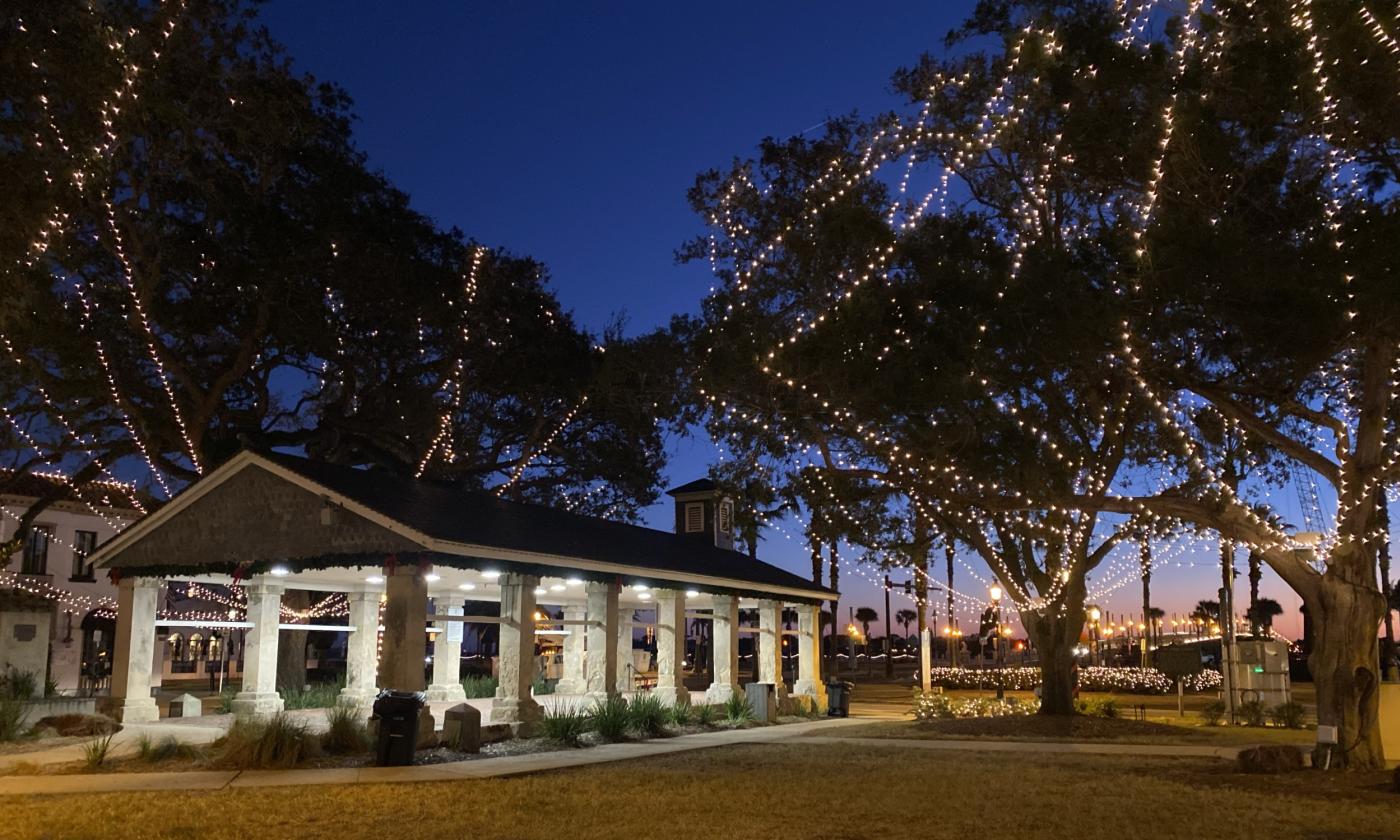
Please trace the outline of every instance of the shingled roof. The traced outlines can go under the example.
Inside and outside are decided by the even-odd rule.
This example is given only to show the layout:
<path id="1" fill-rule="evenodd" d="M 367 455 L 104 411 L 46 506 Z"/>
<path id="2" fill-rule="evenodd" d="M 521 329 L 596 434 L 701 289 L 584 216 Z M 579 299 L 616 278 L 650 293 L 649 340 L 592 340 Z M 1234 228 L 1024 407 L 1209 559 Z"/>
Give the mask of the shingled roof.
<path id="1" fill-rule="evenodd" d="M 600 564 L 597 568 L 624 567 L 640 579 L 729 581 L 734 591 L 769 592 L 821 601 L 835 593 L 788 571 L 694 537 L 581 515 L 540 505 L 502 499 L 487 491 L 475 491 L 381 471 L 340 466 L 280 453 L 243 452 L 184 491 L 196 498 L 242 471 L 254 467 L 293 482 L 329 500 L 366 511 L 400 537 L 408 537 L 434 550 L 466 557 L 501 556 L 492 552 L 520 552 L 518 563 L 568 568 L 570 560 Z M 133 568 L 141 564 L 122 555 L 183 510 L 178 495 L 168 510 L 136 525 L 97 551 L 93 558 L 103 567 Z"/>
<path id="2" fill-rule="evenodd" d="M 399 476 L 382 471 L 351 468 L 278 453 L 262 453 L 264 457 L 316 483 L 429 536 L 455 542 L 637 566 L 661 572 L 669 571 L 705 575 L 832 594 L 795 574 L 732 550 L 724 549 L 689 536 L 577 514 L 545 506 L 502 499 L 490 492 L 474 491 Z"/>

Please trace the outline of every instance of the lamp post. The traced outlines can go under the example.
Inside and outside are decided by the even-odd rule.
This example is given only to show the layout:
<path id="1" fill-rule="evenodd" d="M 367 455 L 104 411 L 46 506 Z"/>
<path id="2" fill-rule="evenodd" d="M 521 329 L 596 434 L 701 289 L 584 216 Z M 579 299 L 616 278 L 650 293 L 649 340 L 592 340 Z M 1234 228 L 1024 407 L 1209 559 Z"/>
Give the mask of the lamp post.
<path id="1" fill-rule="evenodd" d="M 993 585 L 989 590 L 993 608 L 993 620 L 996 629 L 994 639 L 997 673 L 997 688 L 996 695 L 998 700 L 1004 699 L 1003 670 L 1003 652 L 1000 603 L 1003 592 L 999 586 Z"/>

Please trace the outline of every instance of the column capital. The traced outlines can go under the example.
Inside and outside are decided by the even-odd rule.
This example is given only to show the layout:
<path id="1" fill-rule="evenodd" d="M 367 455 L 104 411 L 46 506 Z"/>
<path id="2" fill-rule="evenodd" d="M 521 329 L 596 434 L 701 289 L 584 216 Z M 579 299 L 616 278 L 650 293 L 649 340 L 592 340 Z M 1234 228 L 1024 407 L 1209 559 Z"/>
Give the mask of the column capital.
<path id="1" fill-rule="evenodd" d="M 285 584 L 276 578 L 269 578 L 260 574 L 249 579 L 243 586 L 246 593 L 261 595 L 282 595 L 287 588 Z"/>
<path id="2" fill-rule="evenodd" d="M 465 595 L 459 592 L 444 592 L 430 595 L 436 606 L 440 606 L 448 608 L 462 608 L 465 604 L 467 599 Z"/>

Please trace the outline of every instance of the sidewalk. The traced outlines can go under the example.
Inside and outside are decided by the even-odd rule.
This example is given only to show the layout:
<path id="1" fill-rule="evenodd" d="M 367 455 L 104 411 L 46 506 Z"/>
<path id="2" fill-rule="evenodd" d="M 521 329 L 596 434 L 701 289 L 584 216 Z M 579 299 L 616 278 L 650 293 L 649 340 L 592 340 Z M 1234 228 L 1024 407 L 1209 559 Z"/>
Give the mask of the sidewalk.
<path id="1" fill-rule="evenodd" d="M 362 784 L 460 780 L 511 776 L 740 744 L 770 743 L 789 740 L 817 731 L 830 730 L 867 722 L 859 718 L 822 720 L 749 729 L 711 732 L 642 742 L 609 744 L 597 747 L 429 765 L 400 767 L 327 768 L 323 769 L 127 773 L 0 777 L 0 796 L 146 791 L 214 790 L 226 788 L 337 784 Z"/>
<path id="2" fill-rule="evenodd" d="M 155 741 L 170 736 L 183 743 L 198 744 L 210 743 L 225 734 L 227 726 L 207 725 L 195 725 L 188 723 L 168 723 L 163 721 L 158 723 L 125 725 L 122 730 L 114 735 L 109 756 L 115 758 L 123 757 L 135 753 L 137 743 L 143 735 Z M 80 742 L 67 744 L 49 749 L 13 753 L 0 756 L 0 772 L 7 771 L 16 766 L 26 764 L 38 766 L 72 763 L 83 760 L 83 745 L 94 738 L 86 738 Z"/>

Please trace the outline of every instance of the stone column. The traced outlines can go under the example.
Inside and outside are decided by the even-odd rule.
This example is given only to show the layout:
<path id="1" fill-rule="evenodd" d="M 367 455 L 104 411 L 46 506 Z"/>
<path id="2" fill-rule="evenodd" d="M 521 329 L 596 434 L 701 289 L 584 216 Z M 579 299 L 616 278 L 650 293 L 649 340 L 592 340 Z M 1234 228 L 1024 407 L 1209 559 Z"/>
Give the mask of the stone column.
<path id="1" fill-rule="evenodd" d="M 805 695 L 813 698 L 819 709 L 824 709 L 826 702 L 826 693 L 821 674 L 821 663 L 822 659 L 820 625 L 820 609 L 818 605 L 805 604 L 797 606 L 799 631 L 798 640 L 798 678 L 795 682 L 793 693 L 799 695 Z"/>
<path id="2" fill-rule="evenodd" d="M 757 668 L 758 682 L 773 683 L 775 696 L 779 698 L 785 696 L 786 690 L 783 680 L 782 667 L 782 603 L 774 600 L 761 600 L 759 604 L 759 630 L 756 654 L 758 658 Z"/>
<path id="3" fill-rule="evenodd" d="M 432 673 L 432 682 L 427 691 L 427 700 L 437 702 L 460 702 L 466 699 L 460 680 L 461 649 L 464 624 L 460 621 L 439 621 L 434 623 L 439 630 L 434 639 L 434 651 Z M 433 598 L 434 613 L 461 616 L 463 612 L 465 596 L 452 594 L 443 594 Z"/>
<path id="4" fill-rule="evenodd" d="M 232 705 L 234 714 L 261 717 L 274 715 L 283 711 L 283 701 L 276 689 L 281 597 L 285 587 L 256 576 L 244 587 L 247 598 L 247 619 L 253 626 L 245 632 L 242 688 L 235 696 Z"/>
<path id="5" fill-rule="evenodd" d="M 663 702 L 673 705 L 684 705 L 689 703 L 689 693 L 684 684 L 683 675 L 683 666 L 686 650 L 686 637 L 685 596 L 684 591 L 672 590 L 658 590 L 656 594 L 657 625 L 656 634 L 658 679 L 655 693 Z"/>
<path id="6" fill-rule="evenodd" d="M 379 592 L 362 591 L 347 593 L 348 623 L 352 629 L 348 636 L 346 648 L 346 685 L 340 692 L 339 703 L 362 710 L 367 716 L 378 690 L 376 685 L 380 596 Z"/>
<path id="7" fill-rule="evenodd" d="M 112 711 L 122 723 L 152 722 L 159 719 L 159 709 L 150 689 L 155 651 L 155 623 L 159 591 L 162 581 L 158 578 L 122 578 L 118 585 L 117 621 L 111 687 Z"/>
<path id="8" fill-rule="evenodd" d="M 498 689 L 491 711 L 491 722 L 517 724 L 526 734 L 542 715 L 542 710 L 531 694 L 535 667 L 535 618 L 537 576 L 510 573 L 500 577 L 501 601 L 499 639 Z"/>
<path id="9" fill-rule="evenodd" d="M 562 676 L 555 689 L 556 693 L 575 695 L 586 693 L 588 689 L 585 666 L 585 655 L 588 626 L 583 623 L 571 623 L 585 621 L 587 616 L 586 605 L 566 605 L 563 612 L 565 623 L 564 628 L 567 633 L 563 642 L 563 671 Z"/>
<path id="10" fill-rule="evenodd" d="M 630 607 L 620 607 L 617 612 L 618 635 L 616 649 L 616 690 L 620 693 L 630 693 L 634 690 L 633 633 L 632 617 L 634 609 Z"/>
<path id="11" fill-rule="evenodd" d="M 426 683 L 424 661 L 426 651 L 427 591 L 425 577 L 429 569 L 412 562 L 396 564 L 392 569 L 385 567 L 386 593 L 383 615 L 383 635 L 378 672 L 378 683 L 381 688 L 410 692 L 423 692 Z"/>
<path id="12" fill-rule="evenodd" d="M 738 681 L 738 597 L 733 595 L 714 595 L 712 642 L 714 654 L 714 672 L 712 682 L 706 692 L 706 702 L 712 704 L 724 703 L 733 695 L 743 693 Z"/>
<path id="13" fill-rule="evenodd" d="M 618 635 L 618 599 L 620 587 L 615 583 L 590 582 L 586 583 L 588 625 L 585 657 L 586 665 L 585 670 L 587 693 L 592 699 L 603 699 L 616 694 L 616 651 Z"/>

